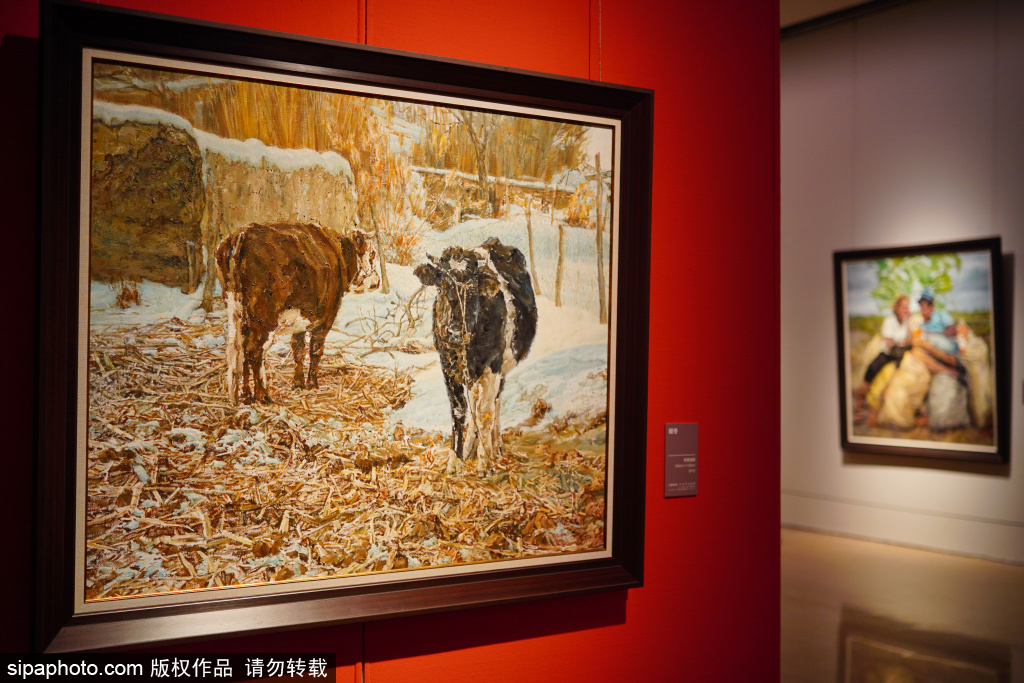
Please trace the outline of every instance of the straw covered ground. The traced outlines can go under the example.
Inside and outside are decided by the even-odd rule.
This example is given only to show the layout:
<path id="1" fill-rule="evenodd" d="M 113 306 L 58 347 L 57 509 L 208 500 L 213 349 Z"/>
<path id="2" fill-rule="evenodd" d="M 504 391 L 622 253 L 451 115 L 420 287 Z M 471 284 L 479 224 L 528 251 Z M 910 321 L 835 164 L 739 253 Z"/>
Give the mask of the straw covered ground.
<path id="1" fill-rule="evenodd" d="M 446 474 L 450 435 L 388 426 L 388 413 L 409 401 L 416 373 L 371 366 L 329 344 L 321 365 L 319 390 L 291 390 L 291 357 L 273 352 L 267 355 L 273 405 L 231 406 L 226 396 L 222 314 L 200 324 L 175 319 L 152 325 L 94 329 L 90 335 L 86 537 L 86 600 L 96 600 L 165 592 L 409 569 L 602 549 L 605 542 L 605 417 L 566 416 L 540 428 L 521 426 L 504 431 L 504 452 L 492 472 L 479 474 L 473 466 Z M 421 367 L 437 361 L 434 353 L 425 353 Z"/>

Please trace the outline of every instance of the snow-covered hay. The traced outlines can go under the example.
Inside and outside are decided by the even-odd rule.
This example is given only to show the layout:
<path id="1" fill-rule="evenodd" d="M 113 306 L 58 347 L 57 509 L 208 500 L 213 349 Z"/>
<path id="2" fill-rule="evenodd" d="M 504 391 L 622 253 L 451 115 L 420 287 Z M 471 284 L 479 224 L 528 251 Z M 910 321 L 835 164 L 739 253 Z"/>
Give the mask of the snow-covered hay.
<path id="1" fill-rule="evenodd" d="M 206 246 L 213 249 L 225 236 L 253 223 L 286 222 L 313 223 L 339 230 L 346 230 L 354 225 L 356 214 L 356 198 L 351 168 L 341 156 L 333 152 L 319 153 L 312 150 L 288 150 L 267 146 L 253 138 L 244 142 L 225 139 L 201 132 L 198 138 L 203 147 L 208 170 L 208 192 L 210 207 L 211 240 Z"/>
<path id="2" fill-rule="evenodd" d="M 97 117 L 93 122 L 91 237 L 90 269 L 93 278 L 109 282 L 140 280 L 144 278 L 193 292 L 201 277 L 202 222 L 206 201 L 203 183 L 202 153 L 193 136 L 186 130 L 167 122 L 149 119 L 112 121 Z"/>

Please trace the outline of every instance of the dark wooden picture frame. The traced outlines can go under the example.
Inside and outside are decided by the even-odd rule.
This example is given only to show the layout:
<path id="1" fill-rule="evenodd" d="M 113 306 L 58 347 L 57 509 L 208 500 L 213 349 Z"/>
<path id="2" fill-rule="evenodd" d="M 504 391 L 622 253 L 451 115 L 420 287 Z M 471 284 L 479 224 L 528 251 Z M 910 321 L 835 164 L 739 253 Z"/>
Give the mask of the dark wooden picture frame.
<path id="1" fill-rule="evenodd" d="M 643 574 L 649 278 L 653 117 L 653 93 L 648 90 L 512 70 L 315 39 L 70 2 L 44 1 L 41 6 L 42 86 L 38 394 L 34 646 L 49 652 L 138 648 L 207 638 L 259 633 L 641 586 Z M 615 455 L 608 460 L 605 523 L 611 538 L 601 557 L 567 555 L 548 563 L 501 562 L 497 568 L 470 564 L 466 572 L 434 573 L 405 570 L 378 575 L 378 580 L 352 584 L 309 581 L 286 590 L 271 582 L 258 591 L 218 589 L 181 602 L 139 599 L 93 611 L 80 610 L 83 575 L 85 465 L 80 444 L 86 443 L 89 370 L 88 319 L 89 273 L 83 273 L 83 250 L 89 248 L 89 233 L 81 228 L 91 198 L 83 151 L 86 54 L 91 53 L 136 55 L 161 63 L 192 64 L 212 72 L 264 74 L 347 87 L 386 89 L 387 97 L 459 102 L 481 111 L 525 111 L 538 118 L 612 121 L 619 132 L 614 160 L 616 192 L 608 222 L 616 229 L 610 303 L 607 415 L 607 450 Z"/>
<path id="2" fill-rule="evenodd" d="M 1008 331 L 1004 315 L 1001 242 L 998 237 L 948 243 L 836 252 L 833 258 L 840 397 L 841 444 L 844 450 L 997 463 L 1009 460 L 1009 403 L 1007 395 Z"/>

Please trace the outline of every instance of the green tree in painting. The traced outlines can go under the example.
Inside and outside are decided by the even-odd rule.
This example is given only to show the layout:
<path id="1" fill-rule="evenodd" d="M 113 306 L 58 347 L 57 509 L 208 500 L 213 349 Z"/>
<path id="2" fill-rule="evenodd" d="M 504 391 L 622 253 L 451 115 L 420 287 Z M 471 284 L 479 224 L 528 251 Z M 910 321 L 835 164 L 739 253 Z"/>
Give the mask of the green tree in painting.
<path id="1" fill-rule="evenodd" d="M 936 304 L 939 309 L 943 307 L 941 294 L 951 291 L 953 284 L 952 275 L 961 269 L 961 258 L 955 253 L 931 255 L 917 255 L 877 260 L 876 265 L 878 285 L 871 291 L 871 296 L 885 309 L 901 294 L 911 294 L 916 282 L 922 287 L 930 287 L 937 296 Z"/>

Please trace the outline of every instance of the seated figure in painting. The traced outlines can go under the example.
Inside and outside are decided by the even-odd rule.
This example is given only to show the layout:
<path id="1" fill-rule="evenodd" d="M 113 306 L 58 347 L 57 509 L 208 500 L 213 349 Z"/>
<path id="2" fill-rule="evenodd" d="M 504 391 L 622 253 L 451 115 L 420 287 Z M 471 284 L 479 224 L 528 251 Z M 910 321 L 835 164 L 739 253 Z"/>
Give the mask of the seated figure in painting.
<path id="1" fill-rule="evenodd" d="M 953 368 L 957 365 L 954 354 L 958 353 L 957 336 L 957 328 L 951 315 L 947 310 L 936 310 L 933 290 L 925 288 L 918 301 L 923 320 L 920 325 L 916 328 L 914 336 L 914 346 L 922 349 Z"/>
<path id="2" fill-rule="evenodd" d="M 948 310 L 936 310 L 933 291 L 926 287 L 919 300 L 923 321 L 913 334 L 913 353 L 919 357 L 932 375 L 927 396 L 927 416 L 919 416 L 918 422 L 932 429 L 948 429 L 962 427 L 969 425 L 967 373 L 959 358 L 960 350 L 957 340 L 957 326 Z"/>
<path id="3" fill-rule="evenodd" d="M 864 371 L 863 382 L 858 392 L 862 396 L 867 395 L 873 382 L 883 368 L 890 363 L 895 363 L 894 369 L 899 366 L 905 352 L 911 348 L 910 319 L 910 297 L 904 294 L 897 297 L 891 308 L 891 312 L 885 316 L 879 333 L 883 347 Z"/>

